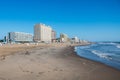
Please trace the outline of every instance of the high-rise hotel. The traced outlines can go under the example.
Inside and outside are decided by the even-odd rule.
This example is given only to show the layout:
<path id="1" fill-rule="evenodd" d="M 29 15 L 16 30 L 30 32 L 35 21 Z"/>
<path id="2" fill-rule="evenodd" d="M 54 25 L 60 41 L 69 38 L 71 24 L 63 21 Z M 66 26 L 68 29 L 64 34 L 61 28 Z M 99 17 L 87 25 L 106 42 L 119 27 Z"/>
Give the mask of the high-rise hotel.
<path id="1" fill-rule="evenodd" d="M 52 34 L 52 28 L 49 26 L 45 26 L 47 25 L 43 24 L 39 23 L 41 24 L 36 24 L 34 27 L 34 41 L 37 42 L 51 42 L 52 38 L 51 36 Z"/>

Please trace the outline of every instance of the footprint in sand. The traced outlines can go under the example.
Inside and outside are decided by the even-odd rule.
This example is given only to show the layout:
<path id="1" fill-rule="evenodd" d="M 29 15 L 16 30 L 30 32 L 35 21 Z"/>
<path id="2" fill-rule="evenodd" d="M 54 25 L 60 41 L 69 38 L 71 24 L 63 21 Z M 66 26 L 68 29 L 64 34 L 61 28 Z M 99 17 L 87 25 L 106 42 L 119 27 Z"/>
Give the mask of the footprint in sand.
<path id="1" fill-rule="evenodd" d="M 26 50 L 25 55 L 30 55 L 30 53 L 31 52 L 27 51 Z"/>
<path id="2" fill-rule="evenodd" d="M 44 75 L 44 72 L 39 72 L 37 76 L 36 74 L 36 77 L 40 77 L 43 73 Z"/>
<path id="3" fill-rule="evenodd" d="M 5 56 L 4 55 L 0 57 L 0 60 L 5 60 Z"/>
<path id="4" fill-rule="evenodd" d="M 40 72 L 37 74 L 41 75 L 45 72 Z"/>

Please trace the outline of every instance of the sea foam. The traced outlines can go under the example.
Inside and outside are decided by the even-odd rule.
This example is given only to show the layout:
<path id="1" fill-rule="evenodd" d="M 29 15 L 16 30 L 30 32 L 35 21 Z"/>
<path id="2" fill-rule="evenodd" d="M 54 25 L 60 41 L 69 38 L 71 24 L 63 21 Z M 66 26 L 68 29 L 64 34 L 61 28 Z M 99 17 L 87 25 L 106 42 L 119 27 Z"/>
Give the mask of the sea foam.
<path id="1" fill-rule="evenodd" d="M 120 48 L 120 45 L 116 45 L 117 48 Z"/>
<path id="2" fill-rule="evenodd" d="M 101 58 L 104 58 L 108 60 L 113 58 L 109 57 L 112 55 L 108 53 L 99 52 L 101 51 L 92 50 L 91 52 L 97 56 Z"/>

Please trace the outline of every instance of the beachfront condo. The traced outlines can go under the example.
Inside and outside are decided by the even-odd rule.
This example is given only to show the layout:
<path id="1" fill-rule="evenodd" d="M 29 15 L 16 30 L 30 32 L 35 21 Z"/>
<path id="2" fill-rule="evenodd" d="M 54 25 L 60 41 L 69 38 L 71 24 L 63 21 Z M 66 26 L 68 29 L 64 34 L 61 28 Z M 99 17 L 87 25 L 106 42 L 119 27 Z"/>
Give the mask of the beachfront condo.
<path id="1" fill-rule="evenodd" d="M 52 31 L 51 38 L 52 38 L 52 42 L 56 42 L 56 33 L 53 29 Z"/>
<path id="2" fill-rule="evenodd" d="M 51 34 L 52 36 L 52 28 L 49 26 L 44 25 L 46 24 L 36 24 L 34 27 L 34 41 L 37 42 L 49 42 L 50 43 L 52 39 Z"/>
<path id="3" fill-rule="evenodd" d="M 65 42 L 70 42 L 68 35 L 66 34 L 61 33 L 60 36 L 60 42 L 67 43 Z"/>

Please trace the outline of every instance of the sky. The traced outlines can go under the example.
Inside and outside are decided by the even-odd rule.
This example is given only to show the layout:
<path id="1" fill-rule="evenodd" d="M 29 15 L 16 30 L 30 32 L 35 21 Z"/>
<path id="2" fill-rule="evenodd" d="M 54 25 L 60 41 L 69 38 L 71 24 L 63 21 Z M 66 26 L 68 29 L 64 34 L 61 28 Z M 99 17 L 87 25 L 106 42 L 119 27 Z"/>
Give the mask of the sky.
<path id="1" fill-rule="evenodd" d="M 59 37 L 60 33 L 64 33 L 68 35 L 70 37 L 74 37 L 76 36 L 83 40 L 96 41 L 120 41 L 120 0 L 0 0 L 0 39 L 1 39 L 9 32 L 15 31 L 16 32 L 25 32 L 33 34 L 34 31 L 33 30 L 34 25 L 38 23 L 43 23 L 52 27 L 57 33 L 57 37 Z"/>

